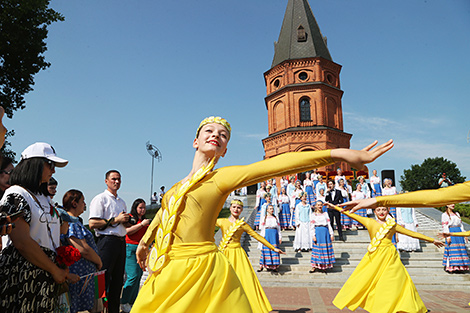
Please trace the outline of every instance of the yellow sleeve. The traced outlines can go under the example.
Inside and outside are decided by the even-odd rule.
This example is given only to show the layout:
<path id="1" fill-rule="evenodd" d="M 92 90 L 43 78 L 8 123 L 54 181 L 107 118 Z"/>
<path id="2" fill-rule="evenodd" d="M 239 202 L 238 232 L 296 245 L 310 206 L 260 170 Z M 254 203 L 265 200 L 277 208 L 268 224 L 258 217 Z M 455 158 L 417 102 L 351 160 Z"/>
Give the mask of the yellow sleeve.
<path id="1" fill-rule="evenodd" d="M 164 209 L 160 209 L 155 216 L 141 240 L 146 243 L 149 247 L 151 243 L 155 240 L 156 232 L 160 223 L 161 223 L 161 217 L 163 210 Z"/>
<path id="2" fill-rule="evenodd" d="M 315 151 L 293 152 L 285 153 L 272 158 L 247 165 L 241 166 L 231 166 L 218 169 L 219 175 L 215 179 L 218 186 L 223 193 L 227 193 L 244 186 L 248 186 L 266 180 L 270 178 L 283 176 L 302 172 L 316 168 L 322 167 L 331 164 L 335 162 L 331 156 L 331 150 L 325 150 L 321 151 Z"/>
<path id="3" fill-rule="evenodd" d="M 470 236 L 470 231 L 465 231 L 467 232 L 462 232 L 450 233 L 452 237 L 453 236 L 466 237 Z"/>
<path id="4" fill-rule="evenodd" d="M 242 227 L 244 231 L 261 243 L 269 248 L 274 251 L 275 247 L 264 238 L 255 231 L 247 224 L 245 222 Z"/>
<path id="5" fill-rule="evenodd" d="M 453 203 L 458 203 L 466 201 L 470 201 L 470 181 L 468 181 L 463 183 L 448 187 L 430 190 L 421 190 L 397 195 L 387 196 L 380 196 L 376 198 L 378 206 L 393 207 L 435 207 L 442 206 Z"/>
<path id="6" fill-rule="evenodd" d="M 433 243 L 436 240 L 432 238 L 424 235 L 417 232 L 412 231 L 405 228 L 397 224 L 396 227 L 396 232 L 403 234 L 408 236 L 426 241 Z"/>
<path id="7" fill-rule="evenodd" d="M 351 213 L 348 211 L 341 212 L 342 208 L 335 206 L 334 207 L 335 209 L 341 213 L 346 215 L 351 218 L 357 221 L 363 225 L 367 228 L 368 228 L 372 219 L 367 217 L 363 217 L 353 213 Z"/>
<path id="8" fill-rule="evenodd" d="M 217 218 L 216 223 L 216 227 L 217 227 L 221 228 L 222 226 L 219 218 L 218 220 Z"/>

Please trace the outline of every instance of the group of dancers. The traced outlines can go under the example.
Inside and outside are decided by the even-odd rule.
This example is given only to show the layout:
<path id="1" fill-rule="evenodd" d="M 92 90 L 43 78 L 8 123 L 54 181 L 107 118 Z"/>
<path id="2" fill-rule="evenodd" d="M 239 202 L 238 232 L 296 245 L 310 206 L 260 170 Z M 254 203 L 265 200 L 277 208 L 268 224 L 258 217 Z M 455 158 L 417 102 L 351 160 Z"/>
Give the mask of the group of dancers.
<path id="1" fill-rule="evenodd" d="M 237 215 L 240 210 L 234 202 L 231 206 L 232 216 L 227 220 L 216 220 L 227 197 L 233 190 L 277 177 L 308 171 L 336 163 L 346 162 L 356 169 L 365 169 L 364 165 L 373 161 L 393 147 L 393 140 L 374 148 L 376 141 L 362 150 L 340 149 L 287 153 L 249 165 L 214 168 L 218 160 L 226 154 L 232 128 L 226 120 L 218 117 L 208 117 L 199 124 L 193 144 L 195 151 L 192 168 L 189 174 L 169 190 L 163 198 L 162 207 L 153 220 L 137 249 L 137 259 L 142 268 L 148 267 L 151 272 L 139 293 L 131 312 L 269 312 L 271 308 L 254 274 L 244 253 L 239 246 L 239 238 L 244 231 L 257 236 Z M 354 309 L 360 307 L 370 312 L 427 312 L 419 296 L 391 241 L 392 236 L 397 232 L 432 242 L 437 246 L 443 246 L 442 242 L 408 230 L 396 224 L 395 219 L 386 219 L 390 207 L 409 207 L 461 202 L 469 199 L 470 183 L 444 188 L 450 190 L 430 195 L 419 192 L 357 200 L 343 204 L 346 215 L 368 229 L 371 241 L 365 256 L 333 301 L 337 307 Z M 257 237 L 270 251 L 281 253 L 279 247 L 264 240 L 272 234 L 275 227 L 270 223 L 275 215 L 275 208 L 272 204 L 266 206 L 266 214 L 260 216 L 259 225 L 265 228 L 265 238 Z M 214 231 L 216 224 L 222 227 L 224 234 L 220 249 L 214 244 Z M 352 213 L 367 208 L 375 209 L 377 220 Z M 329 209 L 343 211 L 340 207 L 329 205 Z"/>

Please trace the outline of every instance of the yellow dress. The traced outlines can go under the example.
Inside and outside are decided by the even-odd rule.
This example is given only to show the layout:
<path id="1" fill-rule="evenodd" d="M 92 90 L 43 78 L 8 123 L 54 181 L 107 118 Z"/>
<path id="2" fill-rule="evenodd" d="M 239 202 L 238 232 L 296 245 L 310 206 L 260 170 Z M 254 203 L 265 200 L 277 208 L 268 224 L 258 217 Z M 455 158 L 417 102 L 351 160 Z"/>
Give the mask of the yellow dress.
<path id="1" fill-rule="evenodd" d="M 239 278 L 254 313 L 263 313 L 272 311 L 272 308 L 262 288 L 245 251 L 241 246 L 240 242 L 242 234 L 245 232 L 266 246 L 273 250 L 275 248 L 268 241 L 253 230 L 249 225 L 244 222 L 242 222 L 240 227 L 234 232 L 223 252 L 230 262 Z M 235 223 L 230 222 L 228 218 L 218 219 L 216 226 L 220 227 L 224 236 L 230 232 L 231 228 Z"/>
<path id="2" fill-rule="evenodd" d="M 185 193 L 176 221 L 169 253 L 169 262 L 160 272 L 151 274 L 141 289 L 133 306 L 132 312 L 163 312 L 167 313 L 196 312 L 232 312 L 235 307 L 237 312 L 253 312 L 240 282 L 225 256 L 219 252 L 214 242 L 214 234 L 217 217 L 227 197 L 233 190 L 271 178 L 302 172 L 334 163 L 329 150 L 324 151 L 314 151 L 286 153 L 273 158 L 248 165 L 224 167 L 208 173 Z M 154 242 L 158 226 L 162 221 L 161 209 L 150 225 L 142 240 L 149 245 Z M 182 184 L 177 182 L 164 196 L 162 206 L 168 207 L 168 201 Z"/>
<path id="3" fill-rule="evenodd" d="M 347 307 L 353 311 L 360 307 L 369 312 L 377 313 L 394 312 L 428 312 L 416 289 L 409 275 L 401 261 L 398 252 L 391 241 L 394 234 L 398 232 L 416 238 L 432 242 L 434 239 L 406 229 L 396 224 L 394 220 L 390 221 L 388 225 L 389 229 L 385 236 L 378 242 L 375 240 L 379 231 L 384 234 L 383 230 L 386 225 L 380 223 L 373 219 L 359 216 L 348 212 L 342 212 L 364 225 L 368 230 L 371 241 L 371 246 L 375 246 L 376 250 L 372 252 L 368 251 L 334 299 L 332 304 L 341 309 Z M 372 245 L 375 241 L 376 245 Z"/>

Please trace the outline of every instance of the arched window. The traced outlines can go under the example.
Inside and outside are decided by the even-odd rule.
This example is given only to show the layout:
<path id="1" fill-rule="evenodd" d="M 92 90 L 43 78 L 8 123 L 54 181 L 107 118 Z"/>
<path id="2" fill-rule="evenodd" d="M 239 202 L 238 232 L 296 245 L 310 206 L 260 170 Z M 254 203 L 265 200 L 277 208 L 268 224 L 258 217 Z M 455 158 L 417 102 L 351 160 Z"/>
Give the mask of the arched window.
<path id="1" fill-rule="evenodd" d="M 308 98 L 302 98 L 300 101 L 300 121 L 302 122 L 311 121 L 310 107 L 310 103 Z"/>

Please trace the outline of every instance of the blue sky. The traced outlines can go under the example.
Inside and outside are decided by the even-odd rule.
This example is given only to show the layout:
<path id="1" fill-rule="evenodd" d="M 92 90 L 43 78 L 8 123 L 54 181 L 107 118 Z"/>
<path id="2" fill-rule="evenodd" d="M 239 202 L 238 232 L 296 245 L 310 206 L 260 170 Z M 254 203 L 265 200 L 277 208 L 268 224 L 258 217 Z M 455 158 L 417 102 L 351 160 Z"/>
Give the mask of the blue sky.
<path id="1" fill-rule="evenodd" d="M 55 174 L 59 184 L 58 201 L 68 189 L 75 188 L 84 191 L 88 203 L 97 194 L 105 189 L 103 173 L 116 167 L 124 176 L 120 194 L 130 207 L 134 199 L 141 197 L 147 200 L 150 195 L 151 158 L 146 152 L 145 143 L 149 140 L 161 150 L 164 159 L 155 165 L 155 187 L 162 185 L 169 187 L 190 172 L 193 154 L 192 141 L 199 121 L 210 114 L 224 116 L 231 122 L 233 131 L 228 153 L 218 166 L 252 163 L 261 160 L 264 154 L 261 139 L 267 136 L 267 113 L 264 102 L 266 94 L 263 73 L 270 68 L 274 52 L 273 43 L 278 38 L 287 2 L 278 0 L 198 1 L 161 1 L 83 0 L 79 1 L 52 1 L 51 6 L 65 16 L 65 21 L 50 26 L 46 59 L 53 65 L 36 76 L 34 91 L 27 95 L 26 109 L 16 112 L 12 120 L 5 119 L 6 126 L 16 131 L 12 147 L 19 155 L 26 146 L 37 141 L 52 143 L 60 157 L 70 160 L 69 165 Z M 370 166 L 379 170 L 395 169 L 397 178 L 412 164 L 420 164 L 425 158 L 442 156 L 456 163 L 465 177 L 470 178 L 470 144 L 466 141 L 470 130 L 470 39 L 470 2 L 466 0 L 440 1 L 407 1 L 340 0 L 322 1 L 310 0 L 310 4 L 334 60 L 343 66 L 340 78 L 343 92 L 344 131 L 353 134 L 351 148 L 359 149 L 376 139 L 382 142 L 394 138 L 395 148 Z"/>

